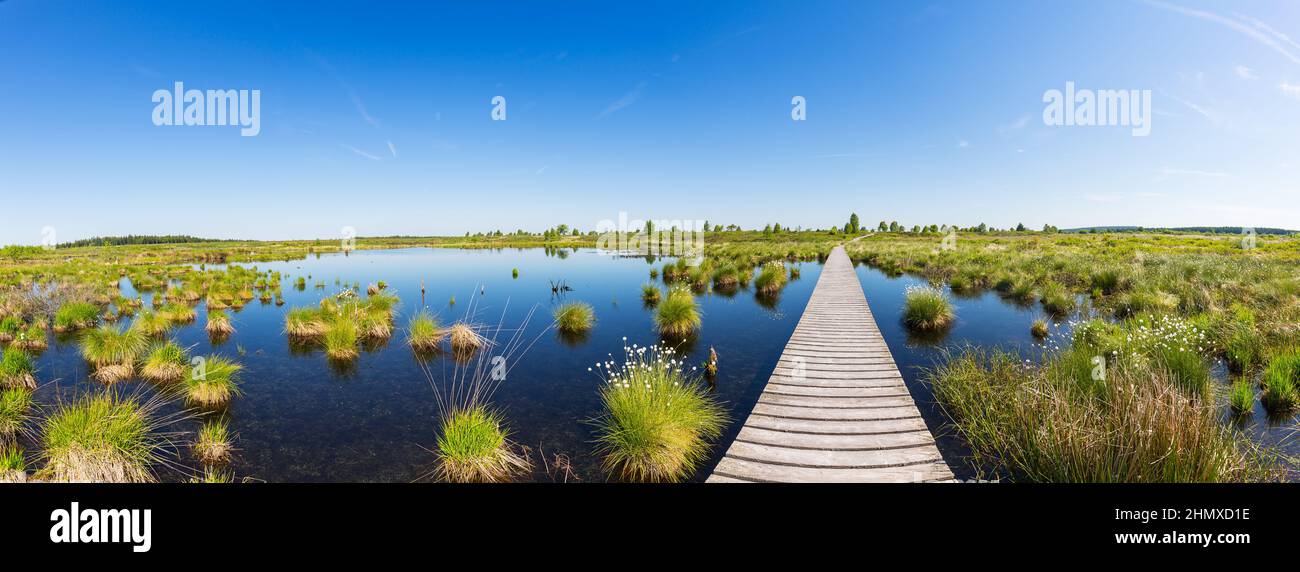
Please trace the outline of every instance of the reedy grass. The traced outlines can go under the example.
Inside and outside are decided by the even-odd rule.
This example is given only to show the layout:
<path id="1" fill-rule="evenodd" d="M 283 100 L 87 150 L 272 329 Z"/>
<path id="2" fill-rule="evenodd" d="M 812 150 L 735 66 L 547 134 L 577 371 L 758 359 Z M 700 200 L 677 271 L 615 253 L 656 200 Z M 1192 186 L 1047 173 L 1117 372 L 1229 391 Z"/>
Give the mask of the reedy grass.
<path id="1" fill-rule="evenodd" d="M 82 482 L 152 482 L 156 480 L 150 467 L 161 460 L 160 453 L 163 443 L 156 431 L 158 426 L 152 414 L 155 408 L 154 401 L 142 402 L 136 397 L 119 397 L 110 391 L 83 396 L 75 401 L 59 405 L 44 421 L 41 428 L 42 457 L 46 463 L 35 475 L 42 480 Z"/>
<path id="2" fill-rule="evenodd" d="M 658 304 L 661 298 L 661 291 L 657 285 L 652 283 L 647 283 L 642 285 L 642 292 L 641 297 L 644 303 L 652 306 Z"/>
<path id="3" fill-rule="evenodd" d="M 26 481 L 26 465 L 24 453 L 21 448 L 13 444 L 0 442 L 0 483 L 13 483 Z"/>
<path id="4" fill-rule="evenodd" d="M 27 423 L 31 417 L 30 413 L 33 405 L 32 390 L 27 388 L 19 387 L 0 388 L 0 443 L 14 439 L 18 434 L 23 433 Z"/>
<path id="5" fill-rule="evenodd" d="M 769 262 L 763 266 L 758 275 L 754 280 L 754 285 L 758 292 L 766 294 L 772 294 L 780 291 L 787 284 L 787 275 L 783 264 L 776 262 Z"/>
<path id="6" fill-rule="evenodd" d="M 700 329 L 702 322 L 695 300 L 689 292 L 681 289 L 672 289 L 661 303 L 657 306 L 654 321 L 657 329 L 661 335 L 677 337 L 684 337 Z"/>
<path id="7" fill-rule="evenodd" d="M 141 330 L 134 328 L 120 328 L 110 325 L 104 325 L 84 332 L 81 337 L 81 354 L 96 369 L 91 376 L 107 385 L 131 378 L 135 372 L 135 362 L 148 347 L 148 339 Z"/>
<path id="8" fill-rule="evenodd" d="M 602 466 L 608 472 L 625 481 L 644 482 L 676 482 L 689 477 L 707 457 L 711 441 L 718 439 L 726 422 L 725 411 L 710 397 L 696 375 L 686 373 L 670 348 L 656 346 L 648 349 L 625 348 L 624 364 L 605 363 L 601 372 L 604 383 L 599 389 L 604 413 L 593 422 L 597 430 L 598 453 L 603 457 Z"/>
<path id="9" fill-rule="evenodd" d="M 502 428 L 502 416 L 482 405 L 452 410 L 441 421 L 437 446 L 438 463 L 437 474 L 441 480 L 459 483 L 492 483 L 509 481 L 516 475 L 529 469 L 531 465 L 526 458 L 514 452 L 509 445 L 506 431 Z"/>
<path id="10" fill-rule="evenodd" d="M 1221 482 L 1271 480 L 1278 476 L 1274 458 L 1220 423 L 1213 402 L 1187 394 L 1163 367 L 1142 368 L 1122 363 L 1107 370 L 1107 379 L 1093 390 L 1081 391 L 1075 378 L 1060 376 L 1056 368 L 1031 366 L 1012 353 L 971 349 L 930 371 L 928 378 L 938 402 L 972 450 L 974 464 L 982 470 L 1008 474 L 1013 479 L 1042 482 Z"/>
<path id="11" fill-rule="evenodd" d="M 139 313 L 132 322 L 131 327 L 150 337 L 157 337 L 166 335 L 172 328 L 174 323 L 164 316 L 153 311 L 145 310 Z"/>
<path id="12" fill-rule="evenodd" d="M 191 308 L 185 304 L 174 302 L 170 302 L 163 305 L 157 312 L 158 315 L 170 322 L 179 324 L 193 322 L 196 318 L 196 312 Z"/>
<path id="13" fill-rule="evenodd" d="M 59 308 L 54 317 L 54 331 L 60 333 L 91 327 L 98 323 L 100 311 L 98 307 L 88 302 L 69 302 Z"/>
<path id="14" fill-rule="evenodd" d="M 951 325 L 955 318 L 955 312 L 951 303 L 943 292 L 935 288 L 929 287 L 908 287 L 906 294 L 906 299 L 903 314 L 903 322 L 910 328 L 920 331 L 930 332 L 943 330 Z"/>
<path id="15" fill-rule="evenodd" d="M 552 313 L 557 330 L 563 333 L 576 334 L 587 333 L 595 323 L 595 310 L 589 303 L 575 301 L 561 304 Z"/>
<path id="16" fill-rule="evenodd" d="M 190 367 L 189 353 L 173 341 L 169 340 L 160 344 L 156 344 L 149 352 L 143 363 L 140 374 L 143 379 L 157 383 L 169 383 L 183 380 Z"/>
<path id="17" fill-rule="evenodd" d="M 207 313 L 207 321 L 205 327 L 206 332 L 210 335 L 215 336 L 226 336 L 232 334 L 235 330 L 233 327 L 228 313 L 223 310 L 209 310 Z"/>
<path id="18" fill-rule="evenodd" d="M 208 355 L 199 364 L 193 365 L 181 388 L 187 403 L 205 407 L 218 407 L 227 404 L 231 398 L 241 394 L 238 385 L 242 366 L 230 359 L 219 355 Z"/>
<path id="19" fill-rule="evenodd" d="M 1254 410 L 1255 396 L 1254 384 L 1250 380 L 1244 379 L 1239 379 L 1231 385 L 1228 395 L 1230 411 L 1237 416 L 1243 416 L 1248 415 Z"/>
<path id="20" fill-rule="evenodd" d="M 1300 351 L 1293 350 L 1279 355 L 1272 359 L 1263 374 L 1263 383 L 1264 389 L 1261 395 L 1261 402 L 1269 413 L 1273 415 L 1280 415 L 1292 413 L 1300 406 L 1300 361 Z"/>
<path id="21" fill-rule="evenodd" d="M 440 327 L 435 317 L 426 310 L 424 310 L 412 317 L 408 325 L 408 345 L 418 351 L 434 351 L 439 347 L 443 339 L 447 337 L 448 331 Z"/>
<path id="22" fill-rule="evenodd" d="M 226 463 L 229 459 L 232 449 L 228 426 L 223 419 L 215 419 L 206 422 L 201 426 L 197 433 L 196 439 L 192 446 L 195 458 L 205 465 L 216 465 Z"/>
<path id="23" fill-rule="evenodd" d="M 285 332 L 290 336 L 303 339 L 318 338 L 324 335 L 327 328 L 321 309 L 308 307 L 290 309 L 286 316 Z"/>
<path id="24" fill-rule="evenodd" d="M 468 356 L 473 354 L 485 344 L 487 340 L 481 335 L 470 325 L 462 322 L 458 322 L 451 327 L 449 333 L 451 346 L 454 353 L 464 356 Z"/>
<path id="25" fill-rule="evenodd" d="M 357 347 L 359 336 L 359 329 L 356 323 L 346 319 L 336 319 L 328 323 L 323 338 L 323 342 L 326 354 L 331 360 L 346 361 L 354 359 L 359 355 Z"/>
<path id="26" fill-rule="evenodd" d="M 1031 334 L 1036 338 L 1041 340 L 1047 338 L 1049 334 L 1049 327 L 1046 320 L 1039 318 L 1034 321 L 1031 327 Z"/>
<path id="27" fill-rule="evenodd" d="M 11 346 L 4 349 L 0 359 L 0 387 L 34 389 L 37 385 L 35 377 L 35 367 L 31 359 L 26 352 L 16 346 Z"/>
<path id="28" fill-rule="evenodd" d="M 235 480 L 233 473 L 227 469 L 222 469 L 211 466 L 205 466 L 202 473 L 190 479 L 190 484 L 226 484 L 231 483 Z"/>

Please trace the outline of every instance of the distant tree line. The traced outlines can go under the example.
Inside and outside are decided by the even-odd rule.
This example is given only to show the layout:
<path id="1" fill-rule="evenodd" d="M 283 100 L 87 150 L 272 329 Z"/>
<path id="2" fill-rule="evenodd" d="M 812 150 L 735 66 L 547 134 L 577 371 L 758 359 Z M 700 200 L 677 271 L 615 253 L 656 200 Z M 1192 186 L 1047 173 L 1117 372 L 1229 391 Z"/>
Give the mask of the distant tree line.
<path id="1" fill-rule="evenodd" d="M 58 248 L 65 248 L 95 246 L 149 245 L 165 244 L 224 242 L 232 242 L 229 240 L 200 238 L 187 235 L 128 235 L 125 236 L 96 237 L 58 244 Z"/>

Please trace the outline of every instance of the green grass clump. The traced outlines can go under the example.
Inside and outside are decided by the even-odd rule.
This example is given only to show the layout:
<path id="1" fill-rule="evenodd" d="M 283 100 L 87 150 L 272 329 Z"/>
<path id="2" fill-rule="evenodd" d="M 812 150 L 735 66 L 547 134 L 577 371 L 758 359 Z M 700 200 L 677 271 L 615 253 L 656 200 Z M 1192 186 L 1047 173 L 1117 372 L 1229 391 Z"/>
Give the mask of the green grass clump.
<path id="1" fill-rule="evenodd" d="M 206 407 L 216 407 L 228 403 L 231 398 L 240 394 L 238 387 L 240 373 L 242 366 L 234 361 L 219 355 L 209 355 L 199 363 L 193 366 L 183 385 L 183 392 L 187 402 Z"/>
<path id="2" fill-rule="evenodd" d="M 179 381 L 184 378 L 190 365 L 188 352 L 173 341 L 169 341 L 156 345 L 150 350 L 141 369 L 141 377 L 149 381 L 160 383 L 167 383 Z"/>
<path id="3" fill-rule="evenodd" d="M 1042 287 L 1040 292 L 1041 302 L 1045 311 L 1054 316 L 1064 316 L 1073 310 L 1075 306 L 1075 299 L 1073 295 L 1068 292 L 1064 286 L 1054 282 L 1049 282 Z"/>
<path id="4" fill-rule="evenodd" d="M 344 319 L 330 321 L 325 331 L 323 339 L 326 354 L 330 359 L 346 361 L 356 358 L 359 354 L 357 347 L 359 336 L 358 326 L 355 322 Z"/>
<path id="5" fill-rule="evenodd" d="M 57 311 L 54 318 L 54 330 L 60 333 L 86 328 L 96 325 L 99 319 L 99 308 L 88 302 L 69 302 L 60 307 Z"/>
<path id="6" fill-rule="evenodd" d="M 513 452 L 509 443 L 499 415 L 482 405 L 453 409 L 442 420 L 437 445 L 438 464 L 437 473 L 441 479 L 450 482 L 503 482 L 530 468 L 527 459 Z"/>
<path id="7" fill-rule="evenodd" d="M 0 390 L 0 441 L 11 440 L 22 431 L 30 417 L 30 410 L 33 403 L 31 390 L 26 388 L 5 388 Z"/>
<path id="8" fill-rule="evenodd" d="M 205 329 L 208 334 L 214 336 L 225 336 L 229 335 L 235 331 L 231 323 L 230 316 L 225 310 L 209 310 L 207 314 L 207 321 Z"/>
<path id="9" fill-rule="evenodd" d="M 223 484 L 232 483 L 234 479 L 233 473 L 226 469 L 222 469 L 211 466 L 204 466 L 203 473 L 190 479 L 190 483 L 195 484 Z"/>
<path id="10" fill-rule="evenodd" d="M 141 330 L 134 328 L 119 328 L 108 324 L 86 331 L 81 337 L 81 352 L 84 358 L 94 366 L 95 370 L 92 376 L 103 383 L 112 384 L 132 377 L 135 372 L 135 362 L 148 347 L 148 339 Z"/>
<path id="11" fill-rule="evenodd" d="M 911 328 L 921 331 L 940 331 L 951 325 L 955 318 L 955 313 L 951 303 L 943 292 L 935 288 L 927 287 L 911 287 L 907 289 L 903 318 L 904 324 Z"/>
<path id="12" fill-rule="evenodd" d="M 702 320 L 693 297 L 689 292 L 679 289 L 673 289 L 657 307 L 654 319 L 656 327 L 661 335 L 677 337 L 684 337 L 698 330 L 701 326 Z"/>
<path id="13" fill-rule="evenodd" d="M 1231 410 L 1234 415 L 1241 416 L 1247 415 L 1253 411 L 1255 400 L 1255 394 L 1254 385 L 1250 380 L 1240 379 L 1232 384 L 1229 391 L 1229 405 Z"/>
<path id="14" fill-rule="evenodd" d="M 139 313 L 132 323 L 132 328 L 138 330 L 148 337 L 158 337 L 163 336 L 172 329 L 174 323 L 161 314 L 148 310 L 144 310 Z"/>
<path id="15" fill-rule="evenodd" d="M 227 423 L 223 420 L 218 419 L 204 423 L 198 431 L 197 437 L 192 447 L 195 458 L 207 465 L 221 464 L 228 461 L 232 448 Z"/>
<path id="16" fill-rule="evenodd" d="M 641 297 L 644 303 L 651 306 L 658 304 L 661 298 L 661 291 L 656 284 L 650 283 L 642 285 L 642 293 Z"/>
<path id="17" fill-rule="evenodd" d="M 408 344 L 417 351 L 432 351 L 437 349 L 448 332 L 440 327 L 436 319 L 427 311 L 422 311 L 411 318 L 408 327 Z"/>
<path id="18" fill-rule="evenodd" d="M 1293 350 L 1279 355 L 1271 360 L 1263 375 L 1263 383 L 1264 389 L 1261 395 L 1261 402 L 1269 413 L 1275 415 L 1287 414 L 1295 411 L 1300 404 L 1300 351 Z"/>
<path id="19" fill-rule="evenodd" d="M 134 398 L 117 397 L 111 391 L 84 396 L 73 402 L 61 405 L 46 419 L 41 428 L 42 457 L 46 462 L 36 475 L 43 480 L 82 482 L 153 482 L 155 478 L 150 468 L 159 458 L 160 442 L 153 433 L 155 428 L 150 418 L 151 408 Z"/>
<path id="20" fill-rule="evenodd" d="M 600 392 L 604 412 L 595 422 L 604 469 L 624 480 L 638 482 L 676 482 L 689 477 L 707 457 L 710 441 L 718 439 L 726 422 L 725 412 L 696 377 L 685 374 L 679 366 L 671 365 L 672 351 L 656 347 L 646 354 L 628 349 L 624 366 L 610 372 Z"/>
<path id="21" fill-rule="evenodd" d="M 11 346 L 4 349 L 3 354 L 0 358 L 0 387 L 32 389 L 36 387 L 35 368 L 29 356 L 22 350 L 17 347 Z"/>
<path id="22" fill-rule="evenodd" d="M 158 309 L 157 314 L 167 320 L 173 323 L 186 323 L 193 322 L 196 318 L 196 312 L 191 308 L 185 304 L 174 302 L 169 302 Z"/>
<path id="23" fill-rule="evenodd" d="M 1065 368 L 1027 364 L 1017 355 L 1009 352 L 971 349 L 931 371 L 928 378 L 938 402 L 972 451 L 972 463 L 982 471 L 1010 475 L 1013 479 L 1037 482 L 1222 482 L 1270 480 L 1277 478 L 1274 458 L 1220 422 L 1214 402 L 1188 394 L 1165 368 L 1121 363 L 1107 369 L 1106 379 L 1082 392 L 1077 376 Z M 1084 364 L 1089 354 L 1080 350 Z"/>
<path id="24" fill-rule="evenodd" d="M 4 443 L 0 443 L 0 483 L 9 482 L 22 482 L 26 481 L 26 464 L 24 455 L 22 449 L 15 445 Z"/>
<path id="25" fill-rule="evenodd" d="M 784 287 L 787 282 L 787 275 L 784 266 L 778 262 L 773 262 L 764 265 L 757 276 L 754 280 L 754 285 L 758 292 L 769 295 L 778 292 Z"/>
<path id="26" fill-rule="evenodd" d="M 1049 327 L 1047 321 L 1041 318 L 1034 321 L 1031 327 L 1031 334 L 1038 339 L 1045 339 L 1049 334 Z"/>
<path id="27" fill-rule="evenodd" d="M 583 302 L 570 302 L 559 305 L 554 311 L 553 315 L 556 327 L 561 333 L 585 333 L 591 329 L 595 321 L 595 314 L 594 309 L 590 304 Z"/>
<path id="28" fill-rule="evenodd" d="M 327 327 L 322 313 L 319 309 L 310 307 L 291 308 L 286 315 L 285 332 L 292 337 L 303 339 L 317 338 L 324 335 Z"/>

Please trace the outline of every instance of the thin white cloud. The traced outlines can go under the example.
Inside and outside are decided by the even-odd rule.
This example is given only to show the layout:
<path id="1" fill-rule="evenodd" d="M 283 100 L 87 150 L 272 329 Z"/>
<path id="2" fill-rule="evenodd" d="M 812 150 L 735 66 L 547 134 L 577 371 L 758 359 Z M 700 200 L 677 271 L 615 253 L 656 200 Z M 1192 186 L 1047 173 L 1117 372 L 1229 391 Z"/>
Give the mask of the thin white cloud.
<path id="1" fill-rule="evenodd" d="M 1217 113 L 1213 110 L 1189 101 L 1174 96 L 1170 96 L 1183 105 L 1207 119 L 1216 125 L 1221 123 L 1221 119 Z"/>
<path id="2" fill-rule="evenodd" d="M 597 120 L 627 107 L 635 103 L 641 98 L 646 82 L 641 82 L 632 89 L 617 100 L 610 104 L 607 108 L 597 115 Z"/>
<path id="3" fill-rule="evenodd" d="M 542 167 L 538 169 L 535 173 L 536 175 L 540 175 L 544 173 L 548 167 L 549 166 L 542 166 Z"/>
<path id="4" fill-rule="evenodd" d="M 390 140 L 386 142 L 391 154 L 396 159 L 398 155 L 396 147 L 393 142 Z"/>
<path id="5" fill-rule="evenodd" d="M 1158 0 L 1146 0 L 1147 4 L 1191 17 L 1220 24 L 1247 36 L 1268 47 L 1295 63 L 1300 64 L 1300 56 L 1296 55 L 1300 48 L 1286 36 L 1274 30 L 1259 20 L 1238 15 L 1236 19 L 1227 17 L 1210 12 L 1176 5 Z"/>
<path id="6" fill-rule="evenodd" d="M 1249 67 L 1242 65 L 1237 65 L 1234 69 L 1235 73 L 1242 79 L 1251 80 L 1258 79 L 1258 75 Z"/>
<path id="7" fill-rule="evenodd" d="M 380 161 L 382 160 L 379 156 L 366 152 L 355 147 L 350 145 L 344 144 L 339 144 L 343 147 L 347 149 L 360 156 L 376 161 Z"/>
<path id="8" fill-rule="evenodd" d="M 1005 134 L 1020 130 L 1026 127 L 1029 123 L 1032 117 L 1031 114 L 1026 113 L 1010 123 L 998 126 L 999 133 Z"/>
<path id="9" fill-rule="evenodd" d="M 1296 99 L 1300 99 L 1300 85 L 1291 84 L 1284 81 L 1279 86 L 1283 93 L 1288 96 Z"/>
<path id="10" fill-rule="evenodd" d="M 964 139 L 963 139 L 958 141 L 957 146 L 960 148 L 966 148 L 970 146 L 970 142 Z"/>

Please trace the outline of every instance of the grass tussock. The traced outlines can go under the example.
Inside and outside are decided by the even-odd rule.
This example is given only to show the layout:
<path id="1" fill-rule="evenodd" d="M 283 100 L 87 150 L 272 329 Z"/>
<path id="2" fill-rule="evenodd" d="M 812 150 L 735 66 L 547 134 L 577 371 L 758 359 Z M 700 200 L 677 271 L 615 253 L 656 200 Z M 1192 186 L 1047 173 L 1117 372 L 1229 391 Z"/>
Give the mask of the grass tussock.
<path id="1" fill-rule="evenodd" d="M 906 299 L 903 314 L 903 322 L 910 328 L 920 331 L 938 331 L 949 327 L 955 319 L 955 312 L 951 303 L 945 294 L 936 288 L 928 287 L 909 287 L 906 293 Z"/>
<path id="2" fill-rule="evenodd" d="M 594 423 L 605 470 L 623 480 L 638 482 L 676 482 L 689 477 L 707 457 L 710 443 L 720 437 L 726 418 L 723 408 L 709 396 L 707 390 L 697 377 L 684 371 L 671 348 L 655 346 L 650 348 L 625 348 L 624 364 L 605 364 L 601 374 L 605 382 L 600 389 L 603 413 Z"/>
<path id="3" fill-rule="evenodd" d="M 1294 350 L 1277 356 L 1271 360 L 1263 374 L 1263 383 L 1264 389 L 1261 395 L 1261 402 L 1269 413 L 1275 415 L 1283 415 L 1295 412 L 1300 405 L 1300 352 Z"/>
<path id="4" fill-rule="evenodd" d="M 656 327 L 661 335 L 676 337 L 684 337 L 700 329 L 702 320 L 693 296 L 687 291 L 677 288 L 671 289 L 665 299 L 657 306 L 654 321 Z"/>
<path id="5" fill-rule="evenodd" d="M 224 420 L 217 419 L 206 422 L 198 430 L 196 439 L 192 446 L 195 458 L 205 465 L 219 465 L 227 462 L 233 449 L 231 443 L 228 426 Z"/>
<path id="6" fill-rule="evenodd" d="M 82 482 L 152 482 L 156 480 L 151 468 L 159 459 L 161 443 L 155 433 L 155 427 L 151 418 L 152 407 L 132 397 L 119 397 L 110 392 L 84 396 L 56 408 L 41 426 L 42 457 L 46 462 L 36 475 L 40 480 Z"/>
<path id="7" fill-rule="evenodd" d="M 463 356 L 467 356 L 472 355 L 487 343 L 486 338 L 480 334 L 470 325 L 462 322 L 458 322 L 451 327 L 449 333 L 451 346 L 454 353 Z"/>
<path id="8" fill-rule="evenodd" d="M 157 383 L 170 383 L 182 380 L 188 371 L 191 364 L 188 352 L 176 343 L 171 340 L 155 345 L 149 352 L 141 368 L 140 374 L 143 379 Z"/>
<path id="9" fill-rule="evenodd" d="M 119 382 L 130 378 L 134 375 L 136 361 L 148 347 L 148 340 L 142 331 L 135 328 L 120 328 L 107 324 L 84 332 L 81 339 L 81 351 L 83 356 L 95 369 L 91 376 L 99 381 L 108 384 Z"/>
<path id="10" fill-rule="evenodd" d="M 408 345 L 417 351 L 428 352 L 438 350 L 442 341 L 448 336 L 448 331 L 440 327 L 435 317 L 427 311 L 423 311 L 411 318 L 408 324 Z"/>
<path id="11" fill-rule="evenodd" d="M 240 394 L 238 386 L 242 366 L 234 361 L 219 355 L 209 355 L 191 367 L 190 374 L 186 377 L 182 389 L 185 399 L 189 403 L 205 407 L 218 407 L 227 404 L 231 398 Z"/>
<path id="12" fill-rule="evenodd" d="M 26 352 L 19 348 L 12 346 L 5 348 L 0 358 L 0 387 L 7 388 L 15 388 L 34 389 L 37 384 L 35 376 L 35 367 L 31 359 Z"/>
<path id="13" fill-rule="evenodd" d="M 653 283 L 647 283 L 642 286 L 642 291 L 641 298 L 644 303 L 650 306 L 657 305 L 661 299 L 661 291 L 657 285 Z"/>
<path id="14" fill-rule="evenodd" d="M 485 482 L 489 483 L 509 481 L 516 475 L 529 469 L 531 465 L 526 458 L 514 452 L 509 443 L 500 415 L 481 405 L 462 409 L 453 410 L 443 417 L 437 442 L 438 467 L 437 472 L 439 478 L 446 481 L 460 483 Z"/>
<path id="15" fill-rule="evenodd" d="M 0 442 L 12 440 L 19 434 L 23 432 L 31 416 L 31 410 L 33 406 L 32 390 L 18 387 L 0 389 Z"/>
<path id="16" fill-rule="evenodd" d="M 205 328 L 206 332 L 212 336 L 227 336 L 235 332 L 229 314 L 223 310 L 209 310 L 207 314 L 207 322 Z"/>
<path id="17" fill-rule="evenodd" d="M 553 316 L 557 330 L 563 333 L 578 334 L 588 332 L 593 326 L 595 322 L 595 310 L 590 304 L 583 302 L 567 302 L 557 307 L 554 311 Z"/>

